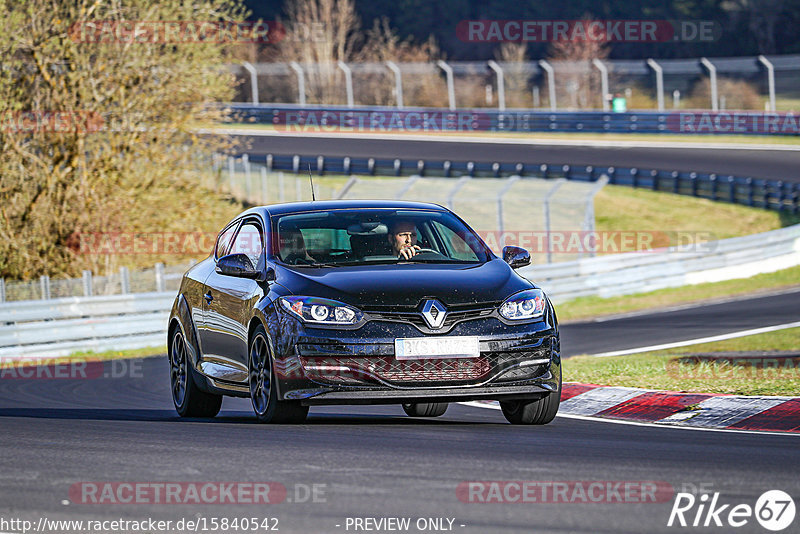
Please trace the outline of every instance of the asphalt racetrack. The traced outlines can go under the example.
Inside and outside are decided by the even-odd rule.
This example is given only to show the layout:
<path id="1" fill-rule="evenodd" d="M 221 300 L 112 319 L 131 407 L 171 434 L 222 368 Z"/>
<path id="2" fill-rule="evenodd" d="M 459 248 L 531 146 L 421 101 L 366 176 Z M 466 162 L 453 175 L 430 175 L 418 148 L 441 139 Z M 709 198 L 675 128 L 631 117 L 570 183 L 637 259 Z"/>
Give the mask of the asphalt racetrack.
<path id="1" fill-rule="evenodd" d="M 397 518 L 453 520 L 451 531 L 467 533 L 520 532 L 670 532 L 678 527 L 667 527 L 676 491 L 719 493 L 719 504 L 753 504 L 767 490 L 780 489 L 796 496 L 800 490 L 798 436 L 663 428 L 560 417 L 545 427 L 509 426 L 498 410 L 453 404 L 444 416 L 431 420 L 406 418 L 399 406 L 313 407 L 305 425 L 273 426 L 256 424 L 247 399 L 225 399 L 220 417 L 206 420 L 180 420 L 172 408 L 166 357 L 107 363 L 104 376 L 82 380 L 0 379 L 0 482 L 3 486 L 0 517 L 63 519 L 197 519 L 249 517 L 278 518 L 279 532 L 316 533 L 353 532 L 356 518 Z M 698 317 L 736 318 L 736 328 L 752 328 L 771 322 L 762 312 L 772 307 L 795 316 L 797 292 L 658 314 L 563 326 L 565 353 L 583 352 L 590 336 L 597 348 L 624 348 L 632 342 L 679 341 L 690 335 L 728 332 L 729 324 L 691 330 Z M 82 504 L 80 488 L 111 482 L 167 482 L 280 482 L 287 490 L 285 501 L 273 504 L 183 504 L 123 503 L 111 497 L 111 504 Z M 519 493 L 511 492 L 508 502 L 476 502 L 490 493 L 463 494 L 456 491 L 470 481 L 567 482 L 571 490 L 557 502 L 519 502 Z M 572 490 L 594 481 L 615 484 L 656 484 L 669 490 L 649 503 L 613 490 L 592 493 L 601 500 L 593 503 Z M 753 517 L 739 532 L 764 532 Z M 690 525 L 697 510 L 696 505 L 686 517 Z"/>
<path id="2" fill-rule="evenodd" d="M 80 524 L 52 526 L 52 520 L 172 520 L 171 532 L 266 532 L 264 525 L 282 532 L 313 534 L 348 532 L 460 532 L 467 533 L 732 531 L 726 515 L 735 504 L 753 507 L 764 492 L 779 489 L 800 496 L 800 443 L 796 435 L 698 430 L 624 424 L 559 416 L 544 427 L 509 426 L 498 410 L 472 405 L 453 405 L 438 419 L 411 419 L 398 406 L 314 407 L 305 425 L 286 426 L 257 425 L 247 399 L 225 399 L 221 414 L 213 419 L 180 420 L 172 407 L 166 358 L 106 362 L 102 373 L 91 379 L 1 378 L 0 386 L 0 531 L 23 532 L 11 519 L 28 520 L 41 532 L 106 532 Z M 250 154 L 286 154 L 612 165 L 713 172 L 797 180 L 800 152 L 738 149 L 554 147 L 491 143 L 391 141 L 280 135 L 251 138 Z M 596 353 L 678 341 L 798 321 L 798 290 L 777 294 L 668 311 L 562 325 L 563 354 Z M 95 505 L 85 488 L 119 488 L 118 482 L 142 487 L 162 483 L 273 482 L 286 489 L 285 497 L 269 504 L 229 504 L 166 504 L 151 497 L 122 502 L 131 495 L 112 492 Z M 678 491 L 697 494 L 697 503 L 684 513 L 687 523 L 710 521 L 711 528 L 667 526 Z M 494 502 L 478 502 L 509 481 L 520 481 L 533 488 L 569 487 L 559 498 L 546 491 L 494 493 Z M 718 528 L 700 507 L 700 495 L 717 495 L 717 506 L 728 505 Z M 668 488 L 651 499 L 623 488 L 653 488 Z M 765 532 L 753 515 L 736 532 Z M 256 518 L 259 528 L 232 528 L 230 520 Z M 389 518 L 408 518 L 411 527 L 399 531 Z M 588 494 L 576 490 L 593 485 L 601 490 Z M 484 490 L 463 493 L 464 486 Z M 469 482 L 495 481 L 476 486 Z"/>
<path id="3" fill-rule="evenodd" d="M 384 138 L 338 134 L 319 135 L 311 133 L 263 132 L 263 135 L 242 135 L 242 140 L 250 147 L 242 150 L 254 156 L 270 154 L 342 157 L 388 159 L 396 158 L 407 159 L 470 161 L 511 163 L 554 164 L 636 167 L 644 169 L 691 171 L 800 182 L 800 149 L 788 146 L 771 150 L 740 145 L 724 148 L 714 146 L 712 138 L 698 138 L 698 142 L 708 143 L 712 146 L 696 146 L 674 143 L 658 146 L 651 142 L 633 146 L 618 142 L 595 144 L 577 141 L 571 146 L 568 141 L 549 144 L 545 141 L 531 144 L 510 139 L 493 142 L 481 139 L 442 139 L 411 140 L 402 136 L 388 136 Z"/>

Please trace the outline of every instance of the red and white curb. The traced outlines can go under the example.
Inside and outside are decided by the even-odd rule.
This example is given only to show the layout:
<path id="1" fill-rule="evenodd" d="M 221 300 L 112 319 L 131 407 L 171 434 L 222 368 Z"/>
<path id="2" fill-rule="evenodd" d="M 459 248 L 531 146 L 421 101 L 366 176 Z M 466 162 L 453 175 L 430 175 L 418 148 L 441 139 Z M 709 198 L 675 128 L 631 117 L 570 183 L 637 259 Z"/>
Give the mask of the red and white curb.
<path id="1" fill-rule="evenodd" d="M 561 402 L 558 415 L 601 418 L 612 420 L 666 425 L 693 428 L 800 433 L 800 398 L 764 396 L 743 396 L 660 391 L 626 387 L 615 387 L 576 383 L 565 383 L 562 387 Z"/>

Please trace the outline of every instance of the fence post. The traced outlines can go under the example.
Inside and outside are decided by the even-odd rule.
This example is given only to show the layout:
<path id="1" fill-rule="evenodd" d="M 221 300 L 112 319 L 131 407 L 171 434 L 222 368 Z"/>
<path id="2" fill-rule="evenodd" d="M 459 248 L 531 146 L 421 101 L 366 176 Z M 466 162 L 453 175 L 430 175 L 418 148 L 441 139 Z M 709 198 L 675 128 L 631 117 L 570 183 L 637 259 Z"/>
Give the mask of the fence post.
<path id="1" fill-rule="evenodd" d="M 664 109 L 664 98 L 663 75 L 663 70 L 659 64 L 654 60 L 649 58 L 647 61 L 647 65 L 651 67 L 656 74 L 656 85 L 657 95 L 658 111 L 663 113 Z"/>
<path id="2" fill-rule="evenodd" d="M 501 238 L 504 230 L 503 211 L 503 197 L 520 178 L 520 176 L 514 176 L 508 177 L 508 179 L 502 188 L 498 193 L 496 198 L 497 206 L 497 215 L 498 231 Z"/>
<path id="3" fill-rule="evenodd" d="M 638 178 L 639 172 L 638 168 L 632 168 L 630 171 L 632 178 L 632 186 L 634 189 L 638 187 Z"/>
<path id="4" fill-rule="evenodd" d="M 282 204 L 285 200 L 285 192 L 284 175 L 283 171 L 279 171 L 278 176 L 279 198 L 279 200 Z"/>
<path id="5" fill-rule="evenodd" d="M 250 198 L 251 192 L 251 175 L 250 170 L 249 155 L 245 153 L 242 156 L 242 161 L 245 173 L 245 198 L 247 202 L 251 202 Z"/>
<path id="6" fill-rule="evenodd" d="M 503 112 L 506 108 L 505 103 L 504 76 L 504 74 L 502 69 L 498 63 L 493 60 L 489 60 L 488 65 L 496 74 L 497 81 L 498 101 L 498 110 Z"/>
<path id="7" fill-rule="evenodd" d="M 601 95 L 602 107 L 603 111 L 609 111 L 610 109 L 609 103 L 607 96 L 609 93 L 608 70 L 601 60 L 594 58 L 591 63 L 600 71 L 601 75 Z"/>
<path id="8" fill-rule="evenodd" d="M 128 268 L 124 266 L 120 268 L 121 288 L 121 294 L 130 294 L 130 280 Z"/>
<path id="9" fill-rule="evenodd" d="M 658 171 L 654 169 L 650 171 L 652 183 L 652 190 L 654 191 L 658 191 L 659 189 L 660 176 Z"/>
<path id="10" fill-rule="evenodd" d="M 50 280 L 48 275 L 41 275 L 40 278 L 41 295 L 42 300 L 50 300 Z"/>
<path id="11" fill-rule="evenodd" d="M 445 72 L 446 76 L 448 92 L 449 109 L 452 111 L 456 110 L 453 69 L 443 60 L 438 60 L 437 65 Z"/>
<path id="12" fill-rule="evenodd" d="M 339 59 L 338 64 L 339 68 L 344 72 L 346 85 L 346 92 L 347 106 L 350 108 L 354 107 L 353 85 L 352 82 L 352 71 L 348 65 Z"/>
<path id="13" fill-rule="evenodd" d="M 748 187 L 747 198 L 747 205 L 751 207 L 754 205 L 754 185 L 752 177 L 746 177 L 746 183 Z"/>
<path id="14" fill-rule="evenodd" d="M 608 176 L 601 176 L 597 181 L 590 192 L 586 202 L 583 230 L 595 234 L 596 228 L 595 225 L 594 200 L 596 196 L 604 186 L 608 184 Z M 597 247 L 596 245 L 595 247 L 590 249 L 590 257 L 596 257 Z M 584 254 L 583 249 L 586 247 L 581 247 L 580 257 L 583 257 Z M 597 236 L 594 235 L 596 244 L 597 242 Z"/>
<path id="15" fill-rule="evenodd" d="M 769 111 L 776 112 L 775 87 L 774 65 L 763 55 L 759 55 L 758 60 L 767 68 L 768 80 L 769 102 L 770 107 Z"/>
<path id="16" fill-rule="evenodd" d="M 385 63 L 388 68 L 394 73 L 395 79 L 396 105 L 397 109 L 403 109 L 402 75 L 398 65 L 392 61 L 386 61 Z"/>
<path id="17" fill-rule="evenodd" d="M 555 184 L 546 194 L 543 200 L 543 204 L 545 221 L 546 251 L 547 263 L 552 263 L 551 230 L 550 205 L 550 199 L 556 192 L 566 181 L 563 177 L 556 180 Z"/>
<path id="18" fill-rule="evenodd" d="M 93 295 L 92 278 L 92 272 L 89 270 L 82 270 L 82 280 L 83 290 L 84 296 L 89 297 Z"/>
<path id="19" fill-rule="evenodd" d="M 230 193 L 233 197 L 234 182 L 235 166 L 235 161 L 233 157 L 229 155 L 228 160 L 229 184 Z"/>
<path id="20" fill-rule="evenodd" d="M 266 206 L 268 197 L 267 195 L 268 185 L 268 176 L 266 167 L 261 167 L 260 171 L 261 179 L 261 204 Z"/>
<path id="21" fill-rule="evenodd" d="M 241 65 L 248 71 L 250 75 L 251 89 L 251 97 L 252 103 L 258 105 L 259 103 L 259 93 L 257 77 L 257 72 L 253 65 L 246 61 Z"/>
<path id="22" fill-rule="evenodd" d="M 546 71 L 548 78 L 548 85 L 550 104 L 551 111 L 556 111 L 557 107 L 556 102 L 556 95 L 554 77 L 554 70 L 552 66 L 545 60 L 539 60 L 539 65 Z"/>
<path id="23" fill-rule="evenodd" d="M 716 68 L 711 61 L 706 58 L 705 56 L 700 59 L 701 64 L 709 71 L 710 80 L 711 98 L 712 111 L 718 111 L 719 107 L 718 103 L 717 80 L 717 72 Z"/>
<path id="24" fill-rule="evenodd" d="M 302 68 L 298 62 L 292 61 L 289 66 L 295 71 L 298 81 L 298 102 L 300 106 L 305 107 L 306 103 L 305 89 L 304 72 Z"/>
<path id="25" fill-rule="evenodd" d="M 156 292 L 166 292 L 164 273 L 164 264 L 160 262 L 155 264 L 155 272 Z"/>
<path id="26" fill-rule="evenodd" d="M 671 175 L 673 180 L 673 194 L 680 194 L 680 173 L 677 171 L 672 171 Z"/>
<path id="27" fill-rule="evenodd" d="M 6 300 L 6 295 L 5 280 L 2 278 L 0 278 L 0 302 L 5 302 Z"/>
<path id="28" fill-rule="evenodd" d="M 692 196 L 697 197 L 698 195 L 697 174 L 698 173 L 692 172 L 691 172 L 689 176 L 690 177 L 691 185 L 691 190 Z"/>

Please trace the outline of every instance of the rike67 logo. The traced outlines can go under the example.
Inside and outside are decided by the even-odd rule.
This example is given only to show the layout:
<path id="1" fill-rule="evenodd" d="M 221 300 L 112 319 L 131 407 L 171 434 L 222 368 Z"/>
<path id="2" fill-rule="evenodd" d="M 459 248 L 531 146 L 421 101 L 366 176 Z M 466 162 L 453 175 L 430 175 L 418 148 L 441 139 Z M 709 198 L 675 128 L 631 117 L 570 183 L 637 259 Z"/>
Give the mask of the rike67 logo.
<path id="1" fill-rule="evenodd" d="M 681 492 L 677 494 L 666 526 L 695 527 L 730 527 L 737 528 L 747 525 L 753 518 L 764 528 L 771 531 L 782 531 L 792 524 L 796 513 L 795 504 L 791 496 L 780 490 L 771 490 L 762 494 L 757 500 L 754 507 L 744 503 L 734 504 L 728 503 L 722 504 L 719 499 L 720 495 L 718 491 L 712 494 L 702 493 L 697 498 L 694 494 Z"/>

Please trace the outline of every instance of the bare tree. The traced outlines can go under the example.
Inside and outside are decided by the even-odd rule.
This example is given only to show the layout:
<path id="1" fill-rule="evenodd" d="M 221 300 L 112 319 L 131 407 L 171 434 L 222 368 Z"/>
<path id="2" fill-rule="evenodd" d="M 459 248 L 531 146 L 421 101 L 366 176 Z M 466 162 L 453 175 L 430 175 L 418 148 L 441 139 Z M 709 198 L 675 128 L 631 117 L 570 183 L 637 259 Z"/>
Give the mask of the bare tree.
<path id="1" fill-rule="evenodd" d="M 603 39 L 589 38 L 567 39 L 554 40 L 550 45 L 549 58 L 560 63 L 554 68 L 558 69 L 556 80 L 557 89 L 560 99 L 566 96 L 572 107 L 584 109 L 598 107 L 597 97 L 600 93 L 600 75 L 591 63 L 593 59 L 604 59 L 608 57 L 610 50 L 609 42 Z M 590 18 L 585 17 L 576 24 L 583 24 L 585 28 L 594 21 Z"/>
<path id="2" fill-rule="evenodd" d="M 343 92 L 342 88 L 343 76 L 337 65 L 338 61 L 350 62 L 360 39 L 359 33 L 360 21 L 356 13 L 353 0 L 292 0 L 285 6 L 288 20 L 285 24 L 287 33 L 280 45 L 281 58 L 287 62 L 295 61 L 307 65 L 317 65 L 312 68 L 306 68 L 306 91 L 311 102 L 328 103 L 341 103 Z"/>

